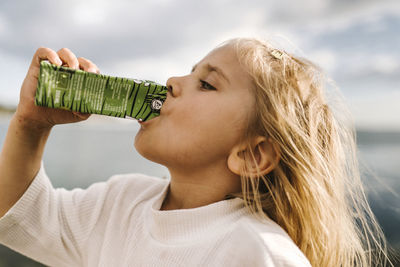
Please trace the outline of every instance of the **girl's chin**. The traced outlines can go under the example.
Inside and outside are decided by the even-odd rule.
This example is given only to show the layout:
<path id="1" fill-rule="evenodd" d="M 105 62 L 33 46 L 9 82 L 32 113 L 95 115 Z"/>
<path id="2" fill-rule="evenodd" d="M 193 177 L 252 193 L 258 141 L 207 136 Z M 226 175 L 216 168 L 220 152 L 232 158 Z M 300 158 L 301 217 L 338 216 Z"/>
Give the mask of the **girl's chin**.
<path id="1" fill-rule="evenodd" d="M 134 145 L 135 148 L 138 153 L 145 158 L 151 161 L 156 161 L 159 156 L 160 152 L 159 150 L 160 146 L 155 138 L 151 136 L 150 132 L 146 131 L 141 128 L 135 136 Z"/>

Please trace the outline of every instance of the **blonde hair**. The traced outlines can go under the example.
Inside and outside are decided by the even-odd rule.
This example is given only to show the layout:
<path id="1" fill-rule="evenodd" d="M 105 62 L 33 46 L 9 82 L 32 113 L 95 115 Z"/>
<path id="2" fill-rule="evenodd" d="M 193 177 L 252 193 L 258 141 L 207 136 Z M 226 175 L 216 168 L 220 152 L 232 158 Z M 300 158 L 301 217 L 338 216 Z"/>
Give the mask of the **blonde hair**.
<path id="1" fill-rule="evenodd" d="M 313 266 L 377 266 L 381 264 L 386 267 L 387 257 L 386 242 L 382 231 L 369 207 L 360 177 L 357 156 L 354 128 L 336 118 L 325 98 L 324 91 L 324 77 L 319 69 L 308 60 L 302 59 L 273 48 L 268 42 L 246 38 L 235 38 L 220 45 L 231 45 L 235 50 L 240 63 L 253 79 L 255 102 L 254 114 L 250 117 L 246 139 L 259 135 L 266 136 L 278 145 L 281 157 L 280 162 L 273 171 L 266 175 L 249 176 L 247 170 L 257 165 L 249 142 L 245 155 L 246 165 L 241 174 L 242 188 L 240 195 L 253 213 L 272 219 L 284 229 L 305 255 Z"/>

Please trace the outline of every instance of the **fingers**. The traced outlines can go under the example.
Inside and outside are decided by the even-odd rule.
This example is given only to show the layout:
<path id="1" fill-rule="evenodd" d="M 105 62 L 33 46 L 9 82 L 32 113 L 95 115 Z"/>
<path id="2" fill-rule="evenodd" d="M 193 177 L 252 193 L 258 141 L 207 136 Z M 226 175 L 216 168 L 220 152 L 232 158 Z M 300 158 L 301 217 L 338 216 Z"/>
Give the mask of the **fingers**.
<path id="1" fill-rule="evenodd" d="M 79 69 L 79 63 L 74 53 L 67 48 L 61 48 L 57 53 L 62 61 L 63 63 L 67 65 L 67 67 L 75 69 Z"/>
<path id="2" fill-rule="evenodd" d="M 81 70 L 82 68 L 85 72 L 86 71 L 99 74 L 100 72 L 97 66 L 91 61 L 85 58 L 81 57 L 79 57 L 78 60 Z"/>
<path id="3" fill-rule="evenodd" d="M 78 118 L 82 120 L 85 120 L 89 118 L 91 114 L 87 113 L 83 113 L 74 111 L 71 112 Z"/>
<path id="4" fill-rule="evenodd" d="M 77 58 L 73 52 L 67 48 L 62 48 L 56 52 L 49 48 L 44 47 L 40 47 L 36 52 L 32 60 L 31 64 L 35 67 L 39 67 L 41 60 L 47 60 L 51 63 L 59 66 L 61 65 L 65 65 L 68 67 L 75 69 L 82 69 L 85 71 L 96 73 L 100 73 L 98 67 L 91 61 L 83 57 Z"/>
<path id="5" fill-rule="evenodd" d="M 40 61 L 44 60 L 48 60 L 51 63 L 59 66 L 62 65 L 62 61 L 59 56 L 56 52 L 49 48 L 43 47 L 39 47 L 33 57 L 31 64 L 31 66 L 36 66 L 37 68 L 40 64 Z"/>

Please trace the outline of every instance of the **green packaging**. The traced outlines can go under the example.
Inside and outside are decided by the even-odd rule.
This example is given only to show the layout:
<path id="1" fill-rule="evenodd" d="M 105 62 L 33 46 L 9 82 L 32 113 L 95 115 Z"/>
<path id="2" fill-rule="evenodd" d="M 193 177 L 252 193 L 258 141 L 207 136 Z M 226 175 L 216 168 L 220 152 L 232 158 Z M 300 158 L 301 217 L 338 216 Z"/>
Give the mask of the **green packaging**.
<path id="1" fill-rule="evenodd" d="M 141 80 L 115 77 L 78 70 L 52 64 L 47 61 L 41 61 L 40 66 L 40 70 L 35 99 L 35 105 L 53 108 L 58 108 L 85 113 L 99 114 L 123 118 L 129 117 L 144 121 L 151 119 L 159 115 L 161 107 L 166 98 L 167 88 L 164 86 L 149 80 Z"/>

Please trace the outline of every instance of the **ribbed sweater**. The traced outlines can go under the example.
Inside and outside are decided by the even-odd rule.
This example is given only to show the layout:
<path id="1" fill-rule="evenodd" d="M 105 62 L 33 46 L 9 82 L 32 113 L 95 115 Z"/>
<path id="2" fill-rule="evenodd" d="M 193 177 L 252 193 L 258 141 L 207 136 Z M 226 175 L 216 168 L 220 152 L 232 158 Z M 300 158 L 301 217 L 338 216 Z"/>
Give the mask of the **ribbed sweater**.
<path id="1" fill-rule="evenodd" d="M 307 259 L 283 229 L 272 220 L 261 221 L 249 213 L 241 198 L 235 198 L 221 201 L 197 208 L 162 211 L 160 208 L 168 189 L 170 180 L 138 174 L 114 175 L 105 182 L 94 183 L 86 189 L 67 190 L 63 188 L 54 189 L 42 166 L 40 170 L 24 194 L 0 220 L 0 243 L 24 255 L 48 266 L 220 266 L 310 266 Z"/>

